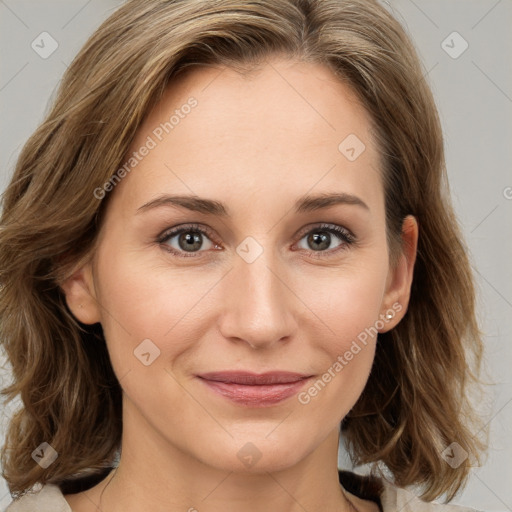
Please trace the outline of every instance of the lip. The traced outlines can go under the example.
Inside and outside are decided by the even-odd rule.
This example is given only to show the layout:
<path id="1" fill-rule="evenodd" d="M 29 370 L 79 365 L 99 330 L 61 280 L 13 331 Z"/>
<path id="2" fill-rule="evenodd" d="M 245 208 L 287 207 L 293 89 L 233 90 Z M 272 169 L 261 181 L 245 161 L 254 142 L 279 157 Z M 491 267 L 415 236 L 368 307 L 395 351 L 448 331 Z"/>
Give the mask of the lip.
<path id="1" fill-rule="evenodd" d="M 262 407 L 274 405 L 298 393 L 299 391 L 312 376 L 293 372 L 281 371 L 268 372 L 261 374 L 237 371 L 223 371 L 202 374 L 197 376 L 210 390 L 238 404 L 253 407 Z"/>

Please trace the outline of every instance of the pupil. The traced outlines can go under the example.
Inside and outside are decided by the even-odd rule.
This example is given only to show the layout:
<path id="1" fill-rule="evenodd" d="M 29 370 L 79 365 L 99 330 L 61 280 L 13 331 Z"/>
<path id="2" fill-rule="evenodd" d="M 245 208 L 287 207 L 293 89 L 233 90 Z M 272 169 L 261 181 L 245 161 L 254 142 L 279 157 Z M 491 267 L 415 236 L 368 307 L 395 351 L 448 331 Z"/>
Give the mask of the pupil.
<path id="1" fill-rule="evenodd" d="M 185 233 L 182 233 L 179 239 L 179 244 L 181 249 L 191 252 L 196 249 L 200 249 L 201 245 L 201 237 L 200 233 L 194 232 L 189 232 Z"/>
<path id="2" fill-rule="evenodd" d="M 319 250 L 326 249 L 329 247 L 330 241 L 330 236 L 329 234 L 324 232 L 319 232 L 321 233 L 315 233 L 309 236 L 309 242 L 313 242 L 312 243 L 313 248 L 315 244 L 319 244 L 321 246 L 313 249 L 315 250 Z"/>

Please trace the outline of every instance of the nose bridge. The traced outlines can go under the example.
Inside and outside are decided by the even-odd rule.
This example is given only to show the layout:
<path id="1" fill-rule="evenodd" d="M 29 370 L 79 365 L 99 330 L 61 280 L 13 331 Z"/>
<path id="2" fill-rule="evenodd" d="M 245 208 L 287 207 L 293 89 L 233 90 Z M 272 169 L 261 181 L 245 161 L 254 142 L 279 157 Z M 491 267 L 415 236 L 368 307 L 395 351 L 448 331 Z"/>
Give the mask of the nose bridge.
<path id="1" fill-rule="evenodd" d="M 256 249 L 255 245 L 251 246 L 250 240 L 247 247 L 242 242 L 236 251 L 243 256 L 236 255 L 233 268 L 228 277 L 226 284 L 225 304 L 220 327 L 223 334 L 226 338 L 237 338 L 246 342 L 254 348 L 268 346 L 292 334 L 294 329 L 293 300 L 293 295 L 284 284 L 286 280 L 281 266 L 270 248 L 266 248 L 253 260 L 244 256 L 243 250 L 249 248 L 245 255 Z"/>

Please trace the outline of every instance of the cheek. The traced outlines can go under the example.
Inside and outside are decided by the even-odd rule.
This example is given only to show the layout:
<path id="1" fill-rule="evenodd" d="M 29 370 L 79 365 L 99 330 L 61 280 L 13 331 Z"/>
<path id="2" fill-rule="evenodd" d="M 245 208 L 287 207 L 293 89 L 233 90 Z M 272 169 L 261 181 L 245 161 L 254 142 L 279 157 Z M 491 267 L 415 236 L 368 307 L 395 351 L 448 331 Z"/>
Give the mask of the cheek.
<path id="1" fill-rule="evenodd" d="M 97 293 L 101 309 L 103 329 L 116 373 L 124 373 L 129 369 L 139 369 L 140 363 L 134 356 L 134 352 L 144 340 L 150 339 L 157 348 L 152 347 L 156 354 L 160 351 L 165 356 L 168 364 L 172 364 L 173 359 L 193 345 L 193 340 L 200 339 L 201 319 L 209 302 L 208 294 L 218 281 L 218 276 L 206 273 L 191 276 L 191 272 L 172 270 L 164 264 L 155 268 L 154 264 L 149 264 L 137 255 L 118 253 L 104 249 L 111 257 L 101 259 L 98 266 L 99 286 Z M 154 361 L 160 363 L 164 358 Z"/>
<path id="2" fill-rule="evenodd" d="M 303 285 L 299 293 L 304 299 L 305 303 L 318 318 L 318 320 L 330 334 L 328 346 L 332 347 L 333 351 L 343 350 L 350 341 L 356 337 L 367 328 L 373 326 L 379 318 L 386 285 L 387 269 L 383 263 L 376 259 L 372 265 L 346 267 L 339 272 L 326 275 L 321 279 L 304 279 L 303 282 L 309 282 L 310 286 Z"/>
<path id="3" fill-rule="evenodd" d="M 374 358 L 378 324 L 380 318 L 382 301 L 385 288 L 386 272 L 385 266 L 376 261 L 374 266 L 367 265 L 365 269 L 352 269 L 334 278 L 324 279 L 321 294 L 316 286 L 307 293 L 305 288 L 302 292 L 306 303 L 318 318 L 316 325 L 322 332 L 321 337 L 313 331 L 314 326 L 311 322 L 307 328 L 312 328 L 305 336 L 316 341 L 313 345 L 313 358 L 321 364 L 317 367 L 318 377 L 298 397 L 300 403 L 307 406 L 311 413 L 323 415 L 328 409 L 337 420 L 341 420 L 355 403 L 363 390 L 369 375 Z"/>

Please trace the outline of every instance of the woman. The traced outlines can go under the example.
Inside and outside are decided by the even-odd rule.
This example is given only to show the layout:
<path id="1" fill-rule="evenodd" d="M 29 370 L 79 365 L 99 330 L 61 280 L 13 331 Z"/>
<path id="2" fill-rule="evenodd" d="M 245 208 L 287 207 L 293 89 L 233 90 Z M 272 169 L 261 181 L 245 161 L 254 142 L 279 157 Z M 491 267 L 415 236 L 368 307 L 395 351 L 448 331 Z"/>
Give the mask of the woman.
<path id="1" fill-rule="evenodd" d="M 474 312 L 473 282 L 462 238 L 446 193 L 442 136 L 436 108 L 412 45 L 395 19 L 375 1 L 362 0 L 163 1 L 127 2 L 95 32 L 68 69 L 51 112 L 24 147 L 4 198 L 0 237 L 1 255 L 0 337 L 13 368 L 14 383 L 3 391 L 10 399 L 20 393 L 24 407 L 11 421 L 2 455 L 5 478 L 15 499 L 7 510 L 125 511 L 336 510 L 342 511 L 471 510 L 428 503 L 444 495 L 449 501 L 461 489 L 481 448 L 465 392 L 479 365 L 482 347 Z M 355 464 L 371 463 L 374 475 L 363 477 L 337 468 L 337 453 L 340 430 Z M 422 501 L 403 487 L 417 484 Z"/>

